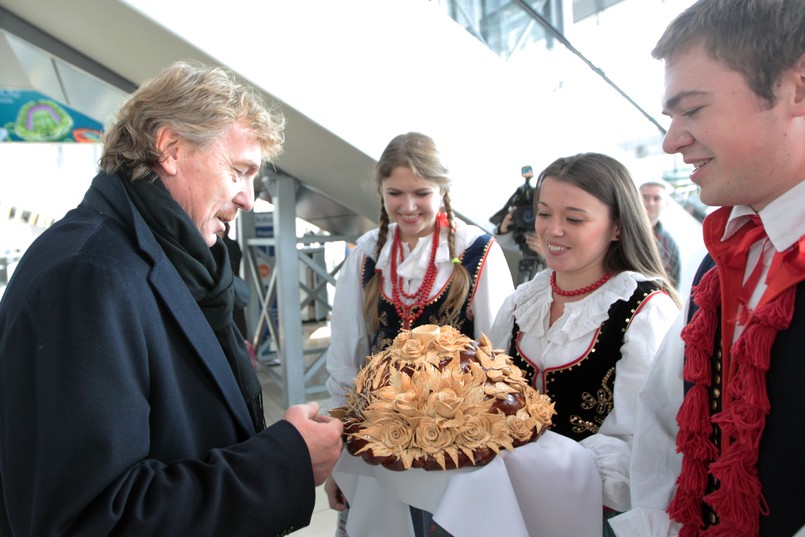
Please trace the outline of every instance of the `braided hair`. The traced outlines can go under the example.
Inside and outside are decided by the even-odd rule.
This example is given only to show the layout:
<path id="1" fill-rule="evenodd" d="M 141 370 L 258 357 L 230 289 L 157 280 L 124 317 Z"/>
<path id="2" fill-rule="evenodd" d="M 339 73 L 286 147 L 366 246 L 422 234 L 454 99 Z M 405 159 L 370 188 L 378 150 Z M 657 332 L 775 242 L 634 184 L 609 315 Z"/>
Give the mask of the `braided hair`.
<path id="1" fill-rule="evenodd" d="M 401 166 L 409 167 L 416 176 L 439 185 L 448 224 L 447 233 L 450 259 L 457 258 L 455 243 L 455 218 L 452 210 L 449 192 L 450 180 L 447 175 L 447 169 L 441 162 L 435 144 L 431 138 L 421 133 L 410 132 L 395 137 L 385 149 L 375 168 L 375 178 L 378 190 L 381 194 L 378 234 L 375 256 L 376 260 L 388 239 L 390 219 L 384 203 L 381 190 L 383 181 L 389 177 L 395 169 Z M 456 320 L 465 301 L 470 287 L 470 275 L 461 263 L 454 263 L 445 301 L 438 312 L 451 323 Z M 382 287 L 381 273 L 376 271 L 364 287 L 364 314 L 371 332 L 377 332 L 379 323 L 377 305 Z"/>

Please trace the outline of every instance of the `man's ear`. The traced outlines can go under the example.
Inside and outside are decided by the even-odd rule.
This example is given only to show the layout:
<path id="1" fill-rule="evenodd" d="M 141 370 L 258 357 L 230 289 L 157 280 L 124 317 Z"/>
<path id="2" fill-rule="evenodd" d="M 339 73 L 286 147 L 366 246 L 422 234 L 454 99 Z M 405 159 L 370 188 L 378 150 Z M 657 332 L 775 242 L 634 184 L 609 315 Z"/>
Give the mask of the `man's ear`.
<path id="1" fill-rule="evenodd" d="M 805 116 L 805 55 L 804 53 L 794 65 L 793 69 L 793 75 L 795 82 L 795 99 L 794 104 L 800 116 Z"/>
<path id="2" fill-rule="evenodd" d="M 171 176 L 176 175 L 178 168 L 178 160 L 181 142 L 180 137 L 169 127 L 166 126 L 159 129 L 156 136 L 155 144 L 156 148 L 160 155 L 159 163 L 167 175 Z"/>

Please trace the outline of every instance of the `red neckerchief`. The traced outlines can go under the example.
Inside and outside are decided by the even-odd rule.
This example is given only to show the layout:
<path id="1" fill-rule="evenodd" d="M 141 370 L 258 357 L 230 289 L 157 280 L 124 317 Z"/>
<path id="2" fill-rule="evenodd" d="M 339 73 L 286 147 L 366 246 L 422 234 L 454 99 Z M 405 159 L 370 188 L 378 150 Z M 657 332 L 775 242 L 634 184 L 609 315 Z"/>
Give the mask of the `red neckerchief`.
<path id="1" fill-rule="evenodd" d="M 684 524 L 679 537 L 706 536 L 756 536 L 759 532 L 759 515 L 767 514 L 757 470 L 758 446 L 770 408 L 766 387 L 766 373 L 770 365 L 770 354 L 777 332 L 788 327 L 793 315 L 796 284 L 805 279 L 805 238 L 784 252 L 775 253 L 766 282 L 767 288 L 737 341 L 732 345 L 737 298 L 745 271 L 747 251 L 735 251 L 748 229 L 741 229 L 724 242 L 720 241 L 732 208 L 726 207 L 716 211 L 705 220 L 703 228 L 705 243 L 717 266 L 703 277 L 692 294 L 699 309 L 681 334 L 686 345 L 683 378 L 694 385 L 686 394 L 678 415 L 677 451 L 683 453 L 682 470 L 677 482 L 677 490 L 668 511 L 672 518 Z M 721 307 L 722 315 L 722 411 L 710 417 L 709 391 L 712 380 L 711 361 L 714 350 L 714 338 Z M 709 504 L 719 516 L 719 524 L 703 531 L 702 502 Z M 710 439 L 714 423 L 721 428 L 722 448 L 720 454 Z M 720 481 L 719 489 L 705 496 L 709 474 Z"/>

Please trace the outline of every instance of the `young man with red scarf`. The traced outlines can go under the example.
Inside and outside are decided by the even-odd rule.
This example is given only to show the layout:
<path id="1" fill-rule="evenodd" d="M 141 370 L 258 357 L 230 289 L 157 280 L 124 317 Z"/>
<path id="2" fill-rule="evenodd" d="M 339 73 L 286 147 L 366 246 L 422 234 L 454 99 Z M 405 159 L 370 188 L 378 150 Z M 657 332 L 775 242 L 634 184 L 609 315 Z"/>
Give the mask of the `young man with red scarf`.
<path id="1" fill-rule="evenodd" d="M 789 536 L 802 533 L 805 525 L 802 485 L 805 480 L 805 438 L 798 429 L 805 420 L 805 399 L 800 388 L 805 377 L 805 354 L 800 341 L 805 330 L 805 3 L 801 0 L 700 0 L 671 23 L 652 53 L 667 64 L 664 112 L 672 119 L 663 147 L 669 153 L 678 153 L 695 168 L 690 178 L 701 188 L 701 199 L 709 205 L 723 206 L 705 219 L 702 230 L 709 254 L 696 276 L 688 312 L 668 335 L 642 391 L 631 466 L 632 510 L 610 521 L 618 536 Z"/>

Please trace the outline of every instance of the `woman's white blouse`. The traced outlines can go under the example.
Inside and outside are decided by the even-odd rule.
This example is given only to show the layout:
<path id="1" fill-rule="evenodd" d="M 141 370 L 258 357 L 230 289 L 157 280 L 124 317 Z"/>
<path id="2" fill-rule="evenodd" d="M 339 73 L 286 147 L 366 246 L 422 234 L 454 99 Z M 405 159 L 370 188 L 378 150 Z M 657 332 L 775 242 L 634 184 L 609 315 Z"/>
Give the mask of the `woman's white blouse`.
<path id="1" fill-rule="evenodd" d="M 348 256 L 338 276 L 331 315 L 331 334 L 326 363 L 330 376 L 326 383 L 333 408 L 345 404 L 344 393 L 352 386 L 356 375 L 365 362 L 371 344 L 363 311 L 363 287 L 361 281 L 361 273 L 364 256 L 374 257 L 379 230 L 373 229 L 359 238 L 354 249 Z M 479 274 L 470 309 L 473 315 L 476 339 L 482 334 L 488 335 L 501 303 L 513 290 L 513 282 L 511 274 L 500 246 L 493 239 Z M 404 260 L 397 268 L 398 275 L 402 277 L 404 290 L 410 293 L 419 288 L 429 262 L 433 234 L 419 239 L 412 251 L 403 242 Z M 441 232 L 435 260 L 437 271 L 435 283 L 428 299 L 437 296 L 447 284 L 452 270 L 452 260 L 450 256 L 446 233 Z M 458 256 L 485 232 L 479 228 L 456 220 L 455 247 Z M 387 240 L 376 263 L 376 269 L 388 274 L 390 270 L 390 254 L 396 225 L 391 223 Z M 388 298 L 393 294 L 390 279 L 383 277 L 383 292 Z"/>
<path id="2" fill-rule="evenodd" d="M 544 270 L 536 275 L 532 280 L 520 286 L 504 302 L 495 321 L 490 337 L 495 347 L 508 351 L 515 319 L 523 335 L 519 343 L 519 350 L 540 369 L 561 367 L 574 361 L 585 353 L 592 343 L 598 328 L 607 319 L 610 306 L 618 300 L 628 300 L 637 288 L 637 283 L 648 279 L 636 272 L 624 272 L 615 276 L 594 292 L 580 300 L 566 304 L 562 316 L 549 327 L 550 308 L 553 300 L 549 282 L 551 270 Z M 620 359 L 616 366 L 613 409 L 597 432 L 579 443 L 592 452 L 604 484 L 604 505 L 618 511 L 626 511 L 630 505 L 628 472 L 638 393 L 661 341 L 679 313 L 679 308 L 666 293 L 656 293 L 647 300 L 633 317 L 624 336 Z M 538 379 L 537 387 L 542 392 L 544 388 Z"/>

